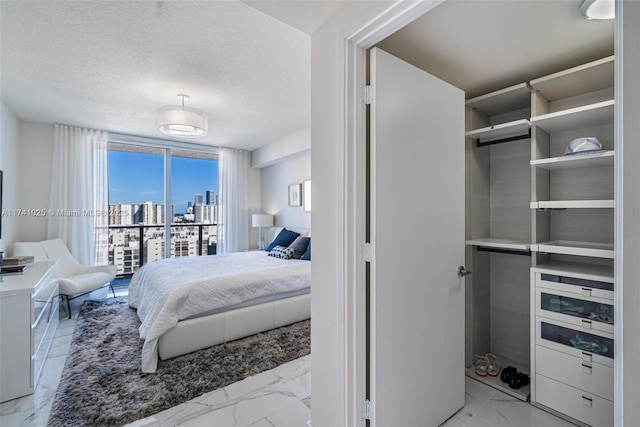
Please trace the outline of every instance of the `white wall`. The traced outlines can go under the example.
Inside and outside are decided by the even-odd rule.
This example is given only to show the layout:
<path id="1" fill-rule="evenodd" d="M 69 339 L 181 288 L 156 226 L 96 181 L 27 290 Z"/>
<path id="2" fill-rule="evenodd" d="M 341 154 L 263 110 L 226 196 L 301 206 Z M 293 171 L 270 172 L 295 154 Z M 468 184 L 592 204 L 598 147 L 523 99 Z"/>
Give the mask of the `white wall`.
<path id="1" fill-rule="evenodd" d="M 3 172 L 2 205 L 3 211 L 14 209 L 18 209 L 23 207 L 19 201 L 19 184 L 21 177 L 19 174 L 18 162 L 19 156 L 19 121 L 13 113 L 3 102 L 0 102 L 0 168 Z M 11 255 L 13 243 L 17 240 L 19 217 L 0 213 L 2 224 L 2 235 L 0 239 L 0 251 L 4 251 L 6 256 Z"/>
<path id="2" fill-rule="evenodd" d="M 20 143 L 19 172 L 20 182 L 19 186 L 21 206 L 28 209 L 48 209 L 51 190 L 50 186 L 52 169 L 53 145 L 55 129 L 53 124 L 46 124 L 20 121 Z M 18 237 L 19 241 L 39 241 L 47 238 L 47 218 L 40 216 L 26 216 L 20 218 Z"/>
<path id="3" fill-rule="evenodd" d="M 311 176 L 313 188 L 312 215 L 313 244 L 311 317 L 313 362 L 312 367 L 312 424 L 316 427 L 345 425 L 345 386 L 354 378 L 346 378 L 344 366 L 345 345 L 344 338 L 344 292 L 349 283 L 344 283 L 342 263 L 345 255 L 343 245 L 344 198 L 351 195 L 343 195 L 344 181 L 345 122 L 344 81 L 345 59 L 344 40 L 388 7 L 388 2 L 348 2 L 311 37 L 312 111 L 311 134 Z"/>
<path id="4" fill-rule="evenodd" d="M 252 213 L 268 213 L 274 215 L 274 226 L 281 226 L 293 228 L 311 228 L 311 213 L 304 211 L 303 207 L 293 207 L 288 205 L 288 186 L 296 183 L 300 184 L 311 177 L 310 141 L 310 127 L 299 130 L 285 137 L 275 141 L 252 152 L 251 165 L 256 170 L 260 170 L 261 176 L 261 208 Z M 255 238 L 249 241 L 252 248 L 257 248 L 258 233 L 254 230 Z M 267 242 L 272 239 L 274 230 L 270 229 L 266 233 Z"/>
<path id="5" fill-rule="evenodd" d="M 279 140 L 273 142 L 252 152 L 251 165 L 253 167 L 261 168 L 289 160 L 308 155 L 310 152 L 310 145 L 311 141 L 310 128 L 306 127 L 295 132 Z"/>
<path id="6" fill-rule="evenodd" d="M 302 184 L 303 181 L 311 178 L 311 159 L 309 155 L 285 161 L 262 169 L 262 194 L 261 199 L 263 212 L 275 215 L 274 225 L 279 226 L 299 228 L 311 228 L 311 212 L 305 212 L 302 206 L 293 207 L 288 205 L 288 186 L 291 184 Z"/>

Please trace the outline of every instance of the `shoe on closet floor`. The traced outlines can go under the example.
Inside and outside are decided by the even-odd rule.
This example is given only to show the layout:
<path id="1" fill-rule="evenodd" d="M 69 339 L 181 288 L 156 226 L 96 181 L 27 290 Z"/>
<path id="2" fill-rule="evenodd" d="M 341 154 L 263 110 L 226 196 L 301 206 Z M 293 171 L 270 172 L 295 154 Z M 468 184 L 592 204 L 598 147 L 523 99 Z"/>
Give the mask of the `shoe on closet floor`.
<path id="1" fill-rule="evenodd" d="M 475 357 L 474 355 L 475 360 L 474 364 L 475 366 L 475 370 L 476 374 L 483 377 L 487 375 L 487 371 L 489 366 L 489 361 L 487 357 L 485 356 L 480 356 L 476 355 Z"/>
<path id="2" fill-rule="evenodd" d="M 505 383 L 509 384 L 511 377 L 516 375 L 517 374 L 517 370 L 515 367 L 509 366 L 502 370 L 501 377 L 500 377 L 502 382 Z"/>

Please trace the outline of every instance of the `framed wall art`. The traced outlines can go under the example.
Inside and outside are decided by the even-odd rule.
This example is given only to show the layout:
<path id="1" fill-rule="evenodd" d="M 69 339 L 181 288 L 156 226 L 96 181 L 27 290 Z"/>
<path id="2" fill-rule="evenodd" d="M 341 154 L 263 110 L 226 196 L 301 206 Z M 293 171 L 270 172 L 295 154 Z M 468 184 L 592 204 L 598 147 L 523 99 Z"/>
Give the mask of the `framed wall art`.
<path id="1" fill-rule="evenodd" d="M 301 192 L 302 194 L 302 184 L 292 184 L 288 186 L 288 202 L 289 206 L 302 206 Z"/>

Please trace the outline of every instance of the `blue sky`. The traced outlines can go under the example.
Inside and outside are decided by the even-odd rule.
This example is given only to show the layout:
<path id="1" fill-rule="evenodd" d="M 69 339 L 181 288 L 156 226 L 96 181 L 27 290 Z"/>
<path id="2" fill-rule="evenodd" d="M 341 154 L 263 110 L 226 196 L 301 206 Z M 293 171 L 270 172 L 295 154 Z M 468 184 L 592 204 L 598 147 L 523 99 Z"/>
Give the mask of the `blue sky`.
<path id="1" fill-rule="evenodd" d="M 160 204 L 164 203 L 164 196 L 163 171 L 164 159 L 162 155 L 115 151 L 109 151 L 108 163 L 109 175 L 109 203 L 114 204 L 119 202 L 132 204 L 150 201 Z M 175 213 L 185 213 L 188 201 L 194 202 L 194 194 L 202 194 L 206 203 L 206 190 L 213 190 L 218 195 L 218 162 L 212 160 L 194 159 L 179 157 L 173 157 L 171 166 L 172 172 L 172 202 L 175 206 Z"/>

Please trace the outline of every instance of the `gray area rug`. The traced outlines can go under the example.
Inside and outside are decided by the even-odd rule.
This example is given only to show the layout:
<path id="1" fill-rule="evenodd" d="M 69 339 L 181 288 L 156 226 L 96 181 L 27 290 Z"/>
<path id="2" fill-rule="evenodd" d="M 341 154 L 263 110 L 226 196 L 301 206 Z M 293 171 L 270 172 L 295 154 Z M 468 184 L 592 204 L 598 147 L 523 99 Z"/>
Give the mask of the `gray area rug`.
<path id="1" fill-rule="evenodd" d="M 51 427 L 66 426 L 118 426 L 146 417 L 214 390 L 303 356 L 310 353 L 310 320 L 304 321 L 160 362 L 155 374 L 143 374 L 140 369 L 142 343 L 137 332 L 140 324 L 135 310 L 129 308 L 126 296 L 102 301 L 86 301 L 81 308 L 73 338 L 48 423 Z"/>

